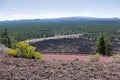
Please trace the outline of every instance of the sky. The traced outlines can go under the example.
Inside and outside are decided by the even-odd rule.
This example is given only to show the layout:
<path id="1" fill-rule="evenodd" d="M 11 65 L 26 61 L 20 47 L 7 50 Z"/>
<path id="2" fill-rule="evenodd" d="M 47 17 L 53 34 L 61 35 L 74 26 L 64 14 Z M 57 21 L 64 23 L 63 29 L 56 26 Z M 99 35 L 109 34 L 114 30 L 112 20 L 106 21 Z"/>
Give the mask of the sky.
<path id="1" fill-rule="evenodd" d="M 78 16 L 83 17 L 91 17 L 106 18 L 119 17 L 120 19 L 120 0 L 0 0 L 0 21 L 5 20 L 12 20 L 29 19 L 36 19 L 53 18 L 70 17 L 74 17 Z"/>

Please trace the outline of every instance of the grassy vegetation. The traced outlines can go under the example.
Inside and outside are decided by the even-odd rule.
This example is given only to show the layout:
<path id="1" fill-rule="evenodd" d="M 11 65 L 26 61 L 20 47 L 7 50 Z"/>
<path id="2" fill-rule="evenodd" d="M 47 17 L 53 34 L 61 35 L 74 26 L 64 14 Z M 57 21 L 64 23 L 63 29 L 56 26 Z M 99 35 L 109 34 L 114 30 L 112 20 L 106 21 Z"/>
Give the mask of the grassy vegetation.
<path id="1" fill-rule="evenodd" d="M 111 57 L 111 58 L 113 61 L 117 61 L 120 60 L 120 54 L 113 54 Z"/>
<path id="2" fill-rule="evenodd" d="M 98 53 L 95 54 L 90 56 L 89 59 L 90 62 L 99 62 L 100 60 L 101 55 Z"/>

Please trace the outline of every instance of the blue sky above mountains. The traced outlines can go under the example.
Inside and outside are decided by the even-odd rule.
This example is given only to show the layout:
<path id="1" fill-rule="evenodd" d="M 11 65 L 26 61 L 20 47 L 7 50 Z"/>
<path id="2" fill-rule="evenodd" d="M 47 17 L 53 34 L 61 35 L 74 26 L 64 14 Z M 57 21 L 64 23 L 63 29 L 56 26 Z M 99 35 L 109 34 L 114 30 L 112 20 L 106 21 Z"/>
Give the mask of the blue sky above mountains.
<path id="1" fill-rule="evenodd" d="M 120 17 L 120 9 L 119 11 L 120 5 L 120 0 L 0 0 L 0 20 L 12 20 L 27 19 L 44 18 L 52 18 L 69 17 L 77 16 L 96 17 L 105 18 L 116 17 Z"/>

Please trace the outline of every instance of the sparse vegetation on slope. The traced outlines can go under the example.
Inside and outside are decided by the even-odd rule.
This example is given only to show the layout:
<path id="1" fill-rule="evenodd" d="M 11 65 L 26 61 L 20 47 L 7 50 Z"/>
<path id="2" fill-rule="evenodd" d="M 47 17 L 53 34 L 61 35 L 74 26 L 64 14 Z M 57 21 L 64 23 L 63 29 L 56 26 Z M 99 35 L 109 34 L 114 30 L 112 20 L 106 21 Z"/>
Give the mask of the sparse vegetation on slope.
<path id="1" fill-rule="evenodd" d="M 90 62 L 99 62 L 100 60 L 101 55 L 98 53 L 95 54 L 90 56 L 89 59 Z"/>
<path id="2" fill-rule="evenodd" d="M 111 57 L 111 58 L 113 61 L 117 61 L 120 60 L 120 54 L 113 54 Z"/>

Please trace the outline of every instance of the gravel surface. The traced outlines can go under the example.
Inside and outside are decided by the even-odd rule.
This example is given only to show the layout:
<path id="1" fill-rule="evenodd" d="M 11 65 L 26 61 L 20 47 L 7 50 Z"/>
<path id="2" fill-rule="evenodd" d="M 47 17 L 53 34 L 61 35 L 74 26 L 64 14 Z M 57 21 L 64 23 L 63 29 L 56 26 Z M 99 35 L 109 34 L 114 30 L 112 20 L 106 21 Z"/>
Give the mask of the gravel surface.
<path id="1" fill-rule="evenodd" d="M 86 62 L 78 60 L 73 60 L 67 61 L 69 60 L 64 61 L 60 60 L 48 60 L 50 61 L 44 60 L 36 60 L 32 59 L 16 58 L 12 58 L 8 57 L 4 58 L 5 57 L 0 57 L 0 80 L 120 80 L 120 61 L 112 62 Z"/>
<path id="2" fill-rule="evenodd" d="M 73 60 L 77 59 L 83 61 L 88 61 L 90 59 L 90 55 L 82 55 L 84 54 L 78 55 L 66 55 L 52 54 L 44 54 L 43 56 L 43 60 Z M 100 59 L 101 62 L 109 62 L 111 59 L 109 57 L 105 56 L 101 56 Z"/>

